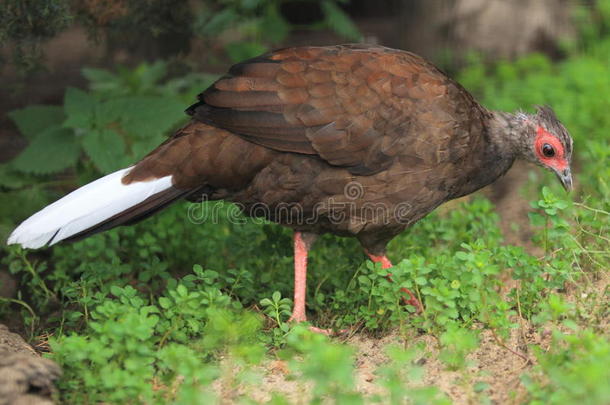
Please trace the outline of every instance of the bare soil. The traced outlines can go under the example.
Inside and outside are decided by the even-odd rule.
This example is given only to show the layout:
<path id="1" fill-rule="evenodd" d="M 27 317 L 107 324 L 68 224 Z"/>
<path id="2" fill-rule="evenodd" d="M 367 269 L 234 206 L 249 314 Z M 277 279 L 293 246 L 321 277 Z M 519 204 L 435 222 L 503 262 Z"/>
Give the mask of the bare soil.
<path id="1" fill-rule="evenodd" d="M 356 390 L 368 397 L 379 394 L 382 398 L 388 394 L 380 385 L 377 371 L 388 364 L 390 360 L 383 349 L 392 344 L 407 348 L 422 343 L 425 348 L 421 357 L 412 364 L 405 364 L 405 368 L 420 365 L 424 371 L 423 380 L 412 386 L 436 386 L 452 400 L 454 404 L 473 404 L 479 401 L 473 389 L 474 383 L 483 382 L 489 384 L 485 393 L 494 404 L 520 403 L 525 398 L 526 392 L 520 381 L 520 376 L 535 364 L 535 359 L 528 345 L 537 345 L 547 350 L 550 343 L 550 333 L 538 333 L 524 320 L 520 320 L 523 327 L 512 330 L 510 337 L 504 341 L 488 330 L 481 331 L 479 347 L 468 356 L 469 366 L 466 373 L 450 370 L 438 359 L 439 347 L 436 338 L 430 335 L 422 335 L 412 338 L 406 338 L 397 331 L 381 338 L 358 334 L 346 339 L 345 343 L 356 349 L 355 370 Z M 279 359 L 268 363 L 259 370 L 263 375 L 263 382 L 255 386 L 244 386 L 230 393 L 223 389 L 220 383 L 214 390 L 228 403 L 232 403 L 231 397 L 245 395 L 259 402 L 269 401 L 274 393 L 282 393 L 292 404 L 307 404 L 311 398 L 312 384 L 300 381 L 291 376 L 288 365 Z"/>
<path id="2" fill-rule="evenodd" d="M 420 385 L 436 386 L 456 404 L 473 404 L 478 402 L 473 389 L 474 382 L 488 383 L 485 393 L 494 404 L 519 404 L 526 398 L 525 388 L 521 384 L 520 376 L 533 367 L 536 361 L 530 349 L 531 344 L 547 349 L 550 344 L 550 333 L 536 331 L 525 319 L 514 319 L 521 327 L 514 329 L 507 340 L 503 340 L 488 329 L 480 333 L 480 345 L 468 358 L 470 365 L 467 373 L 451 371 L 438 359 L 439 344 L 433 335 L 420 335 L 406 338 L 397 331 L 381 338 L 358 333 L 346 339 L 345 343 L 355 348 L 357 352 L 355 361 L 357 390 L 367 396 L 388 394 L 379 385 L 377 370 L 389 363 L 384 348 L 392 343 L 407 347 L 423 342 L 426 348 L 424 356 L 416 362 L 426 371 Z M 527 199 L 519 193 L 527 179 L 527 174 L 531 167 L 519 161 L 503 178 L 481 192 L 493 201 L 501 218 L 501 227 L 507 244 L 521 246 L 534 256 L 542 253 L 531 241 L 532 233 L 527 215 L 529 207 Z M 271 361 L 262 368 L 263 382 L 255 387 L 244 387 L 244 391 L 240 392 L 258 401 L 269 401 L 273 392 L 283 393 L 293 404 L 305 404 L 309 402 L 311 385 L 291 378 L 288 365 L 281 361 Z M 600 279 L 599 287 L 608 282 Z M 513 280 L 507 273 L 507 280 Z"/>

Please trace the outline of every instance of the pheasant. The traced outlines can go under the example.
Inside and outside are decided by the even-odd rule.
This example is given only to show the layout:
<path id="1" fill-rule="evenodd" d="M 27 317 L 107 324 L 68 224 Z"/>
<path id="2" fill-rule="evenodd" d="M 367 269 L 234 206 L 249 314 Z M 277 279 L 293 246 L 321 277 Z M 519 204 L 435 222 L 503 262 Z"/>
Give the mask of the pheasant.
<path id="1" fill-rule="evenodd" d="M 294 306 L 291 321 L 305 321 L 307 253 L 318 235 L 326 233 L 357 238 L 367 255 L 384 268 L 393 267 L 385 252 L 390 240 L 443 203 L 471 193 L 497 180 L 520 158 L 555 172 L 566 191 L 572 188 L 571 169 L 572 139 L 550 107 L 537 107 L 536 114 L 495 112 L 481 106 L 464 88 L 426 60 L 410 52 L 369 45 L 340 45 L 320 47 L 294 47 L 267 53 L 232 66 L 226 74 L 197 97 L 199 101 L 185 110 L 193 119 L 136 164 L 81 187 L 27 219 L 10 235 L 8 243 L 34 248 L 80 239 L 120 225 L 134 224 L 180 199 L 195 201 L 224 199 L 236 203 L 245 215 L 264 218 L 294 229 Z M 409 290 L 403 290 L 411 298 L 405 301 L 418 308 L 420 304 Z"/>

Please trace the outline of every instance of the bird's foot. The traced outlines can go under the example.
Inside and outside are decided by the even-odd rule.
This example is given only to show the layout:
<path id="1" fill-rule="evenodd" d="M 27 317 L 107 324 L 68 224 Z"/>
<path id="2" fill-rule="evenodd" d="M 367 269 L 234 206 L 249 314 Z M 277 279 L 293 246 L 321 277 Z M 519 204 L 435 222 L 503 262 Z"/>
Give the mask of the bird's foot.
<path id="1" fill-rule="evenodd" d="M 290 323 L 296 323 L 307 322 L 307 318 L 305 314 L 303 313 L 294 311 L 290 317 L 287 322 Z"/>
<path id="2" fill-rule="evenodd" d="M 410 296 L 408 300 L 405 296 L 401 297 L 403 304 L 410 305 L 414 307 L 416 311 L 416 313 L 420 313 L 423 311 L 423 307 L 419 301 L 416 297 L 415 294 L 408 289 L 404 287 L 403 286 L 400 290 L 400 291 Z"/>
<path id="3" fill-rule="evenodd" d="M 309 330 L 312 332 L 328 336 L 336 336 L 344 334 L 348 332 L 348 329 L 337 330 L 329 329 L 324 329 L 313 326 L 309 326 Z M 289 323 L 297 323 L 308 322 L 306 315 L 303 313 L 295 313 L 293 312 L 292 316 L 288 320 Z"/>
<path id="4" fill-rule="evenodd" d="M 348 330 L 346 329 L 338 330 L 328 329 L 324 329 L 312 326 L 309 326 L 309 330 L 312 332 L 328 336 L 336 336 L 344 334 L 348 332 Z"/>
<path id="5" fill-rule="evenodd" d="M 415 309 L 415 313 L 421 313 L 423 310 L 423 306 L 419 301 L 414 293 L 405 287 L 400 288 L 400 290 L 403 293 L 409 296 L 409 298 L 402 296 L 401 299 L 402 303 L 406 305 L 412 305 Z M 394 282 L 391 275 L 393 274 L 389 273 L 386 275 L 386 279 L 391 282 Z"/>
<path id="6" fill-rule="evenodd" d="M 403 287 L 400 291 L 410 296 L 408 300 L 405 296 L 401 297 L 403 304 L 410 305 L 414 307 L 417 313 L 421 313 L 423 310 L 423 306 L 416 297 L 415 294 L 408 289 Z M 367 254 L 374 263 L 381 263 L 383 269 L 389 269 L 393 266 L 390 260 L 384 255 L 377 255 L 371 254 L 368 250 L 364 250 Z M 386 276 L 385 276 L 388 281 L 393 282 L 392 273 L 388 272 Z"/>

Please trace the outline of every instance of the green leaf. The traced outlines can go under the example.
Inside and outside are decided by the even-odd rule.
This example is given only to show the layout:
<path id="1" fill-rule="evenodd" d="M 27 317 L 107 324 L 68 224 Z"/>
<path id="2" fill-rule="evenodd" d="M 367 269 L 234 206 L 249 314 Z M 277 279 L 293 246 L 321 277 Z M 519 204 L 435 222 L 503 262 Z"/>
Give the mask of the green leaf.
<path id="1" fill-rule="evenodd" d="M 110 288 L 110 292 L 114 295 L 118 297 L 122 295 L 123 291 L 124 290 L 120 287 L 116 285 L 112 285 Z"/>
<path id="2" fill-rule="evenodd" d="M 233 62 L 237 62 L 257 56 L 265 52 L 267 49 L 263 44 L 256 42 L 251 42 L 242 41 L 230 43 L 225 46 L 225 49 L 230 58 Z"/>
<path id="3" fill-rule="evenodd" d="M 62 106 L 33 105 L 25 108 L 9 112 L 8 115 L 15 123 L 22 134 L 30 140 L 42 132 L 51 127 L 59 127 L 65 118 Z"/>
<path id="4" fill-rule="evenodd" d="M 142 96 L 138 97 L 127 97 L 113 101 L 116 105 L 106 107 L 110 109 L 113 108 L 122 111 L 121 118 L 121 123 L 124 130 L 134 136 L 144 139 L 148 139 L 161 136 L 178 125 L 185 117 L 183 103 L 173 98 L 149 96 Z"/>
<path id="5" fill-rule="evenodd" d="M 363 275 L 359 275 L 361 276 L 358 276 L 358 280 L 360 284 L 366 285 L 370 285 L 371 283 L 369 278 Z"/>
<path id="6" fill-rule="evenodd" d="M 114 74 L 109 71 L 103 69 L 87 68 L 83 68 L 82 73 L 90 82 L 90 89 L 97 91 L 113 91 L 117 89 L 120 85 L 119 78 Z"/>
<path id="7" fill-rule="evenodd" d="M 569 202 L 562 200 L 560 200 L 556 202 L 555 205 L 557 208 L 562 210 L 567 208 L 569 206 Z"/>
<path id="8" fill-rule="evenodd" d="M 468 259 L 469 261 L 470 256 L 468 253 L 461 251 L 459 251 L 455 253 L 455 257 L 461 260 L 467 261 Z"/>
<path id="9" fill-rule="evenodd" d="M 327 25 L 340 35 L 347 39 L 356 41 L 360 40 L 362 36 L 355 24 L 351 20 L 347 14 L 333 1 L 325 0 L 321 4 L 325 19 Z"/>
<path id="10" fill-rule="evenodd" d="M 528 215 L 530 219 L 530 223 L 534 226 L 545 226 L 546 222 L 546 221 L 545 217 L 537 213 L 528 213 Z"/>
<path id="11" fill-rule="evenodd" d="M 274 302 L 279 302 L 281 298 L 281 293 L 279 291 L 275 291 L 272 295 L 272 298 Z"/>
<path id="12" fill-rule="evenodd" d="M 542 194 L 545 200 L 547 201 L 551 201 L 556 199 L 556 198 L 549 187 L 547 186 L 543 186 L 542 190 Z"/>
<path id="13" fill-rule="evenodd" d="M 76 311 L 70 311 L 72 312 L 68 312 L 67 319 L 73 322 L 83 317 L 83 313 Z"/>
<path id="14" fill-rule="evenodd" d="M 82 144 L 85 151 L 100 172 L 107 173 L 120 169 L 126 165 L 125 158 L 125 145 L 121 136 L 114 131 L 109 129 L 93 130 L 86 134 Z"/>
<path id="15" fill-rule="evenodd" d="M 66 121 L 64 123 L 65 126 L 73 128 L 91 128 L 94 123 L 94 110 L 96 101 L 90 94 L 78 89 L 71 87 L 67 89 L 64 100 L 64 110 L 67 117 Z"/>
<path id="16" fill-rule="evenodd" d="M 124 106 L 122 103 L 117 103 L 114 98 L 113 99 L 99 103 L 95 105 L 95 122 L 98 127 L 104 127 L 110 124 L 119 122 L 122 116 L 125 115 Z"/>
<path id="17" fill-rule="evenodd" d="M 152 150 L 158 146 L 164 139 L 160 134 L 156 136 L 152 136 L 149 138 L 138 139 L 134 141 L 131 145 L 131 157 L 134 162 L 142 158 Z"/>
<path id="18" fill-rule="evenodd" d="M 181 297 L 186 297 L 188 294 L 188 292 L 185 286 L 181 284 L 179 284 L 176 288 L 176 290 L 177 294 Z"/>
<path id="19" fill-rule="evenodd" d="M 24 151 L 12 162 L 12 166 L 16 169 L 23 172 L 37 174 L 44 174 L 55 173 L 74 165 L 78 158 L 80 149 L 75 137 L 73 131 L 62 128 L 50 128 L 36 137 Z"/>
<path id="20" fill-rule="evenodd" d="M 167 73 L 167 63 L 163 61 L 156 61 L 155 63 L 149 64 L 145 63 L 141 64 L 135 69 L 135 73 L 139 79 L 139 84 L 142 89 L 146 89 L 154 87 Z"/>
<path id="21" fill-rule="evenodd" d="M 222 10 L 214 14 L 206 23 L 200 24 L 200 29 L 202 34 L 210 36 L 216 36 L 221 33 L 232 25 L 239 18 L 234 8 L 230 7 L 227 7 Z"/>
<path id="22" fill-rule="evenodd" d="M 599 12 L 603 17 L 603 18 L 606 22 L 610 20 L 610 1 L 606 0 L 604 0 L 596 2 L 596 6 Z"/>
<path id="23" fill-rule="evenodd" d="M 422 286 L 427 284 L 427 279 L 423 277 L 416 277 L 414 280 L 417 284 Z"/>
<path id="24" fill-rule="evenodd" d="M 267 8 L 267 12 L 261 22 L 261 27 L 264 37 L 270 41 L 275 42 L 279 42 L 284 40 L 290 32 L 290 26 L 279 12 L 276 5 L 272 5 Z"/>
<path id="25" fill-rule="evenodd" d="M 10 164 L 4 164 L 0 166 L 0 186 L 5 187 L 9 189 L 14 189 L 22 187 L 30 182 L 24 177 L 23 173 L 18 172 L 13 169 Z"/>
<path id="26" fill-rule="evenodd" d="M 158 301 L 160 306 L 165 309 L 166 309 L 170 308 L 171 304 L 171 300 L 166 297 L 160 297 Z"/>

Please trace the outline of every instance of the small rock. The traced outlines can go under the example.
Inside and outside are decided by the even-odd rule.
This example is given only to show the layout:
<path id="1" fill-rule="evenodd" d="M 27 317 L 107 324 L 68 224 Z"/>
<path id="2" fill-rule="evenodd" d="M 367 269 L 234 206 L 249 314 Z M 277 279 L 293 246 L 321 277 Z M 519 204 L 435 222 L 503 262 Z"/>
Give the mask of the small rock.
<path id="1" fill-rule="evenodd" d="M 31 347 L 18 335 L 9 331 L 6 326 L 0 324 L 0 405 L 48 405 L 54 402 L 50 399 L 55 391 L 54 383 L 61 375 L 61 370 L 58 365 L 51 360 L 39 357 Z"/>

